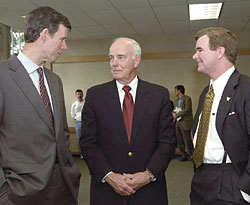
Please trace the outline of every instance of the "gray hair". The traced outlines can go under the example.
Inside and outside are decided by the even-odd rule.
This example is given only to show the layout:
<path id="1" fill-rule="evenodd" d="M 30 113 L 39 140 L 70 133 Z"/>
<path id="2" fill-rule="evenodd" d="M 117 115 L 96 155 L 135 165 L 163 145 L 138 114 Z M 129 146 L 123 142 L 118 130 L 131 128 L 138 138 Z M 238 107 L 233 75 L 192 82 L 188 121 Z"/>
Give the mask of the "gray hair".
<path id="1" fill-rule="evenodd" d="M 132 55 L 133 60 L 136 56 L 141 56 L 142 53 L 141 50 L 140 44 L 136 41 L 130 38 L 124 37 L 117 37 L 119 38 L 115 38 L 113 41 L 113 43 L 119 40 L 126 40 L 130 42 L 130 43 L 133 47 L 133 57 Z"/>

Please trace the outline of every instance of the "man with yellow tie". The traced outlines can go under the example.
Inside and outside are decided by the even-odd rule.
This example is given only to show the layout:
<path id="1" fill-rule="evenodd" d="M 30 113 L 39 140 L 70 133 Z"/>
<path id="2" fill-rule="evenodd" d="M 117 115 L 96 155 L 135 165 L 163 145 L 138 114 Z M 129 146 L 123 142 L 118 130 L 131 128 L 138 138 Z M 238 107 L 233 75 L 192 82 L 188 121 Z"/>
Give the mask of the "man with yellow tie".
<path id="1" fill-rule="evenodd" d="M 238 50 L 238 41 L 235 35 L 225 28 L 214 27 L 199 30 L 195 36 L 196 42 L 195 53 L 192 58 L 198 63 L 198 72 L 202 72 L 211 78 L 210 83 L 203 91 L 200 97 L 197 111 L 195 115 L 193 129 L 194 142 L 195 148 L 193 156 L 195 171 L 192 181 L 190 197 L 191 205 L 222 205 L 249 204 L 250 200 L 250 164 L 249 159 L 250 143 L 249 145 L 250 135 L 250 78 L 239 73 L 234 66 Z"/>

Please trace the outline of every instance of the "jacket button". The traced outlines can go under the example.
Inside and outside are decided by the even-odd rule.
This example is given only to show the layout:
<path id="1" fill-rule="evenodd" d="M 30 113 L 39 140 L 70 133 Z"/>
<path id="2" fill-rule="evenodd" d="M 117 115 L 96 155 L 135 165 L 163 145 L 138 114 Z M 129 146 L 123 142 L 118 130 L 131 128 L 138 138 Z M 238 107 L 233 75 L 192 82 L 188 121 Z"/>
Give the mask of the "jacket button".
<path id="1" fill-rule="evenodd" d="M 128 152 L 128 156 L 131 157 L 132 157 L 133 153 L 132 152 Z"/>

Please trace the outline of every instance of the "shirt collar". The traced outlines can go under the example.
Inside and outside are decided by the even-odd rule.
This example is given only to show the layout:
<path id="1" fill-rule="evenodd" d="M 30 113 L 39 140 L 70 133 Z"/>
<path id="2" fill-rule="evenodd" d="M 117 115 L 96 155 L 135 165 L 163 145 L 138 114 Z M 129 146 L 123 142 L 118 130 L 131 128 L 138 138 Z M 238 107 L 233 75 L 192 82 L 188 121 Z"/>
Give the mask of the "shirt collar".
<path id="1" fill-rule="evenodd" d="M 235 68 L 233 65 L 230 69 L 229 69 L 218 78 L 214 81 L 211 79 L 210 81 L 210 85 L 213 84 L 213 88 L 216 95 L 216 91 L 221 91 L 221 93 L 224 89 L 229 79 L 233 72 L 234 72 Z"/>
<path id="2" fill-rule="evenodd" d="M 33 72 L 39 67 L 43 68 L 43 66 L 39 66 L 36 64 L 30 59 L 26 56 L 20 51 L 17 57 L 21 62 L 29 74 Z"/>
<path id="3" fill-rule="evenodd" d="M 132 82 L 127 85 L 131 87 L 131 91 L 135 91 L 137 89 L 138 81 L 138 77 L 136 76 L 132 81 Z M 124 87 L 124 85 L 120 83 L 116 80 L 116 84 L 119 92 L 121 92 L 123 87 Z"/>

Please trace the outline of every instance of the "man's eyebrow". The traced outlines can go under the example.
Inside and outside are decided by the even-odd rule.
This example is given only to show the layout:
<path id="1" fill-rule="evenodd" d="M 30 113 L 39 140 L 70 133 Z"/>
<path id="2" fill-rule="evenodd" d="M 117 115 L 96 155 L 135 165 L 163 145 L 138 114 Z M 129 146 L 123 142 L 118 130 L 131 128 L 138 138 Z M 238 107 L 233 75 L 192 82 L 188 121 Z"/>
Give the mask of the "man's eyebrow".
<path id="1" fill-rule="evenodd" d="M 203 48 L 199 47 L 196 47 L 195 50 L 201 50 Z"/>

